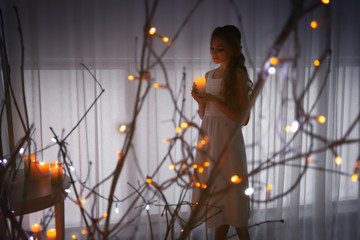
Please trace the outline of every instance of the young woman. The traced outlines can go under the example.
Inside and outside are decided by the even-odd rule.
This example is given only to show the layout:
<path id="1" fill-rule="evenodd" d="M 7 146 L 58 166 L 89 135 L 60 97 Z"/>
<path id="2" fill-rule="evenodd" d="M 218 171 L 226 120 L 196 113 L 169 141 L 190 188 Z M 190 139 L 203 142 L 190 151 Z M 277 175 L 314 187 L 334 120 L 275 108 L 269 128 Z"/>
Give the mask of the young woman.
<path id="1" fill-rule="evenodd" d="M 202 120 L 201 129 L 207 137 L 207 142 L 203 146 L 198 148 L 195 159 L 195 162 L 201 165 L 206 162 L 210 163 L 209 167 L 205 169 L 204 173 L 198 173 L 197 178 L 201 184 L 206 184 L 212 166 L 214 166 L 224 148 L 228 147 L 224 159 L 221 169 L 216 177 L 213 187 L 209 189 L 212 194 L 206 201 L 199 204 L 206 207 L 206 214 L 208 227 L 216 229 L 215 235 L 215 239 L 225 239 L 230 225 L 235 227 L 240 240 L 250 239 L 247 227 L 249 215 L 249 199 L 244 193 L 247 186 L 247 180 L 242 180 L 236 184 L 231 182 L 231 177 L 237 175 L 240 179 L 247 175 L 247 168 L 245 147 L 242 133 L 239 133 L 234 143 L 230 146 L 226 146 L 228 141 L 234 130 L 237 121 L 243 112 L 244 108 L 248 102 L 250 92 L 252 88 L 252 83 L 249 78 L 247 70 L 244 64 L 245 60 L 244 56 L 241 51 L 241 32 L 234 26 L 228 25 L 223 27 L 217 27 L 211 35 L 210 50 L 213 62 L 220 65 L 217 69 L 207 72 L 205 76 L 206 80 L 206 93 L 200 93 L 194 83 L 192 90 L 192 95 L 198 104 L 198 114 Z M 193 195 L 193 202 L 198 202 L 201 188 L 194 188 Z M 205 137 L 200 135 L 199 142 Z M 245 126 L 249 119 L 248 115 Z"/>

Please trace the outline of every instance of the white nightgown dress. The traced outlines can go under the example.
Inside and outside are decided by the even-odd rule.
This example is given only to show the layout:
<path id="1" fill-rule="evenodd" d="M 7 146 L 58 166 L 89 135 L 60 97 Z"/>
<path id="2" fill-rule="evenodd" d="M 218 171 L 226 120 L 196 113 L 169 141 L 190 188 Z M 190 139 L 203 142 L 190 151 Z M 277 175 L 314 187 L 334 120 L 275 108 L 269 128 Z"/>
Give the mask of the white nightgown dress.
<path id="1" fill-rule="evenodd" d="M 223 224 L 227 224 L 234 227 L 240 227 L 247 226 L 250 213 L 249 198 L 243 193 L 248 185 L 247 181 L 243 181 L 235 185 L 231 182 L 231 178 L 234 174 L 240 177 L 247 175 L 247 167 L 245 147 L 242 132 L 239 133 L 234 143 L 229 149 L 227 153 L 219 175 L 216 178 L 214 186 L 210 191 L 215 193 L 231 185 L 234 186 L 227 193 L 218 195 L 209 199 L 207 203 L 206 215 L 208 219 L 208 227 L 212 228 L 216 228 Z M 198 179 L 201 184 L 205 184 L 211 171 L 224 148 L 235 127 L 236 122 L 230 119 L 224 114 L 212 103 L 208 103 L 205 108 L 204 118 L 202 119 L 201 128 L 208 137 L 208 142 L 196 151 L 195 162 L 201 166 L 206 161 L 210 162 L 209 167 L 205 167 L 204 173 L 198 173 Z M 208 73 L 206 85 L 206 92 L 220 98 L 220 91 L 222 79 L 213 79 L 214 69 Z M 192 198 L 193 203 L 198 201 L 201 188 L 194 187 Z M 199 135 L 199 143 L 204 137 Z M 203 210 L 201 214 L 205 214 Z"/>

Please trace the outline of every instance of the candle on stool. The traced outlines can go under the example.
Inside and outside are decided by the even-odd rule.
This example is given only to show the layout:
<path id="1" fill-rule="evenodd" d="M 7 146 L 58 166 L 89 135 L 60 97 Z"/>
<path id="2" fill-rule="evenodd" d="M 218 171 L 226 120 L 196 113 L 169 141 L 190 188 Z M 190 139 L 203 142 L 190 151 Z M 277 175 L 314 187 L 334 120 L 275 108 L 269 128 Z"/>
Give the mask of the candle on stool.
<path id="1" fill-rule="evenodd" d="M 37 160 L 31 160 L 30 169 L 30 181 L 38 181 L 40 176 L 39 167 L 39 161 Z"/>
<path id="2" fill-rule="evenodd" d="M 24 164 L 24 169 L 27 170 L 29 165 L 29 155 L 27 154 L 25 154 L 23 158 Z M 35 161 L 36 157 L 36 155 L 32 153 L 31 155 L 30 153 L 30 158 L 31 162 L 34 161 Z"/>
<path id="3" fill-rule="evenodd" d="M 31 226 L 31 231 L 34 233 L 33 238 L 33 239 L 40 240 L 41 238 L 41 225 L 37 224 L 35 224 Z"/>
<path id="4" fill-rule="evenodd" d="M 47 232 L 47 239 L 50 240 L 56 240 L 56 229 L 52 228 L 50 229 L 48 229 Z"/>
<path id="5" fill-rule="evenodd" d="M 38 169 L 40 177 L 48 177 L 49 175 L 49 163 L 45 162 L 42 162 L 37 165 L 38 167 Z"/>
<path id="6" fill-rule="evenodd" d="M 50 167 L 51 183 L 54 184 L 58 184 L 62 183 L 63 178 L 63 174 L 62 163 L 60 162 L 52 162 L 51 164 L 50 162 Z"/>
<path id="7" fill-rule="evenodd" d="M 204 78 L 195 78 L 195 84 L 197 89 L 199 93 L 205 93 L 206 91 L 206 79 Z"/>

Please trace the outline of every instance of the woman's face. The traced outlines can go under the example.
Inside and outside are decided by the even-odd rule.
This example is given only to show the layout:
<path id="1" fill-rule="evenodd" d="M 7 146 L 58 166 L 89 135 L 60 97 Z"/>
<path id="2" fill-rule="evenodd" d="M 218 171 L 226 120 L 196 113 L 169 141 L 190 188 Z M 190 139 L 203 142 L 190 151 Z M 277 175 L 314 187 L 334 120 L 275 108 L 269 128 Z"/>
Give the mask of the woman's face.
<path id="1" fill-rule="evenodd" d="M 226 64 L 228 63 L 230 59 L 231 53 L 228 43 L 222 39 L 218 37 L 214 37 L 211 41 L 210 46 L 210 52 L 214 63 L 216 64 L 220 64 L 224 63 Z"/>

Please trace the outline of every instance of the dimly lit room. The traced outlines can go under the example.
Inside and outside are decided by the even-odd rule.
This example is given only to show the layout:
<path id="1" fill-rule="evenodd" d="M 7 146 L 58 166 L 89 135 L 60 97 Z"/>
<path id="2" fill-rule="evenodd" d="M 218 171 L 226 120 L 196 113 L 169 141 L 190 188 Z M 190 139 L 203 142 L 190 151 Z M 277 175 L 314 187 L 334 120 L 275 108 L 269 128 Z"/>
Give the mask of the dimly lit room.
<path id="1" fill-rule="evenodd" d="M 0 69 L 0 239 L 108 239 L 141 240 L 146 239 L 219 240 L 223 239 L 258 240 L 360 240 L 360 187 L 359 183 L 360 143 L 360 2 L 355 0 L 125 0 L 1 0 Z"/>

